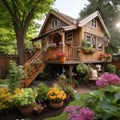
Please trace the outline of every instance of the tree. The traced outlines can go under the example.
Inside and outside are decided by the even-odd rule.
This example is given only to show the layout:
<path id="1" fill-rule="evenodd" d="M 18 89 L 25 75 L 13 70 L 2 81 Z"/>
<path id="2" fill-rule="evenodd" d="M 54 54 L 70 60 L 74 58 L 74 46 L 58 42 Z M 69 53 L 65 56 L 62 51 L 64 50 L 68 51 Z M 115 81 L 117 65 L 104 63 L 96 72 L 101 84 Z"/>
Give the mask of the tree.
<path id="1" fill-rule="evenodd" d="M 23 65 L 24 65 L 25 61 L 25 57 L 26 45 L 25 43 L 27 31 L 30 25 L 34 19 L 41 19 L 44 14 L 50 10 L 55 0 L 1 0 L 0 2 L 1 6 L 0 11 L 1 11 L 0 16 L 0 20 L 1 18 L 2 22 L 0 22 L 0 26 L 1 25 L 7 29 L 10 28 L 14 30 L 17 42 L 18 56 L 19 56 L 20 64 Z"/>
<path id="2" fill-rule="evenodd" d="M 79 16 L 80 14 L 80 17 L 84 17 L 88 15 L 97 10 L 99 11 L 109 31 L 111 35 L 111 41 L 109 46 L 106 50 L 110 52 L 111 53 L 117 52 L 118 50 L 116 46 L 116 45 L 120 46 L 120 45 L 119 39 L 120 40 L 119 32 L 115 26 L 116 26 L 116 24 L 118 21 L 120 17 L 120 1 L 118 0 L 88 0 L 89 2 L 88 6 L 87 4 L 86 7 L 80 12 Z"/>

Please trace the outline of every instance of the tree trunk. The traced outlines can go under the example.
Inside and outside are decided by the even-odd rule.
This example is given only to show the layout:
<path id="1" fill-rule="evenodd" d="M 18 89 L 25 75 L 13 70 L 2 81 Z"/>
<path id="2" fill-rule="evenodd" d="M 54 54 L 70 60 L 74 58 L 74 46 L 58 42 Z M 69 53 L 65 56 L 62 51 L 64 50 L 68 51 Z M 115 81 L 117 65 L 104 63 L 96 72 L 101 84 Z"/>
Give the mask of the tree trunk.
<path id="1" fill-rule="evenodd" d="M 17 44 L 18 54 L 20 65 L 24 65 L 26 61 L 26 51 L 25 38 L 25 34 L 23 34 L 22 30 L 18 30 L 16 34 L 17 38 Z"/>

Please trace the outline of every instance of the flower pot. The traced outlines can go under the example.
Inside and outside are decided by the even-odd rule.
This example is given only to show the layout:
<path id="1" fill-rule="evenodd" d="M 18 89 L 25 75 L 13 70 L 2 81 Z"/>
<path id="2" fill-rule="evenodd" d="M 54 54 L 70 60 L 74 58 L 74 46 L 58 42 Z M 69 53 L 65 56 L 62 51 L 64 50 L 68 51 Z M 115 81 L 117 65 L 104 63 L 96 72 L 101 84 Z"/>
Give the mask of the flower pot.
<path id="1" fill-rule="evenodd" d="M 57 109 L 63 107 L 63 103 L 65 102 L 62 101 L 58 103 L 52 102 L 50 101 L 49 103 L 50 107 L 55 108 L 53 109 Z"/>
<path id="2" fill-rule="evenodd" d="M 30 115 L 33 111 L 33 104 L 29 104 L 31 105 L 19 106 L 19 110 L 21 113 L 21 114 L 26 116 Z"/>
<path id="3" fill-rule="evenodd" d="M 37 109 L 39 110 L 35 110 L 36 115 L 37 114 L 41 114 L 42 113 L 42 109 Z"/>
<path id="4" fill-rule="evenodd" d="M 62 57 L 61 57 L 60 61 L 62 62 L 66 61 L 66 57 L 64 56 Z"/>

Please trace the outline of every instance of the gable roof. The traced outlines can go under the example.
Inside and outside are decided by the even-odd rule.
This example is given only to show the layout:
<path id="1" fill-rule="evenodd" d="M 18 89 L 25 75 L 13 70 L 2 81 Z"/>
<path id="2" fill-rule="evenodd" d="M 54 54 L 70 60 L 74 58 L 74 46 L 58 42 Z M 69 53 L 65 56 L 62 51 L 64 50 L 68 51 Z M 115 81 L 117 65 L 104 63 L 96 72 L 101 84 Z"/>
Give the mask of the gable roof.
<path id="1" fill-rule="evenodd" d="M 48 20 L 51 14 L 55 16 L 66 23 L 68 26 L 73 25 L 75 25 L 77 22 L 77 20 L 73 18 L 58 11 L 53 11 L 53 12 L 48 14 L 43 25 L 39 34 L 39 37 L 41 35 Z"/>
<path id="2" fill-rule="evenodd" d="M 91 14 L 85 18 L 79 21 L 78 25 L 79 27 L 83 27 L 85 25 L 93 19 L 97 17 L 98 17 L 103 27 L 109 38 L 111 37 L 109 32 L 100 14 L 99 11 L 95 11 L 95 12 Z"/>
<path id="3" fill-rule="evenodd" d="M 48 20 L 50 16 L 50 15 L 54 15 L 55 16 L 59 19 L 66 23 L 68 25 L 66 26 L 61 26 L 60 28 L 65 30 L 66 31 L 74 29 L 77 29 L 77 27 L 82 27 L 92 20 L 93 19 L 97 17 L 98 17 L 103 27 L 109 38 L 111 38 L 110 34 L 101 16 L 99 12 L 100 11 L 96 11 L 83 19 L 78 21 L 79 20 L 77 20 L 73 18 L 58 11 L 54 11 L 54 12 L 48 14 L 41 29 L 38 37 L 36 38 L 35 39 L 35 40 L 39 39 L 42 34 L 43 31 Z M 51 32 L 50 30 L 49 32 Z M 33 40 L 34 42 L 34 39 Z"/>

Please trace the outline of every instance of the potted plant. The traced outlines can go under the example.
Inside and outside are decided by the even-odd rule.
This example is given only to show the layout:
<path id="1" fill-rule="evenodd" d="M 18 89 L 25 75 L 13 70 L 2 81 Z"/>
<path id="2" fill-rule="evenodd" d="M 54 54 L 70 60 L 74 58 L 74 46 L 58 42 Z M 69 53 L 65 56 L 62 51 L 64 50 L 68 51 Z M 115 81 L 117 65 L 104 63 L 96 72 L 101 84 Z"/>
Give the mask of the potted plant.
<path id="1" fill-rule="evenodd" d="M 16 90 L 15 88 L 14 94 L 15 92 L 14 99 L 15 103 L 18 108 L 19 108 L 20 112 L 24 115 L 30 115 L 32 113 L 33 109 L 33 103 L 35 103 L 36 94 L 35 93 L 31 88 L 24 88 L 26 89 L 20 88 L 22 89 L 17 88 Z"/>
<path id="2" fill-rule="evenodd" d="M 82 49 L 84 53 L 89 54 L 93 54 L 95 52 L 95 48 L 94 48 L 90 45 L 88 44 L 88 40 L 86 39 L 85 38 L 82 42 Z"/>
<path id="3" fill-rule="evenodd" d="M 47 106 L 40 103 L 34 103 L 33 108 L 34 112 L 37 114 L 41 114 L 43 110 L 43 109 Z"/>
<path id="4" fill-rule="evenodd" d="M 64 102 L 62 101 L 66 99 L 66 94 L 63 90 L 58 88 L 59 87 L 53 87 L 49 89 L 48 93 L 49 105 L 53 108 L 58 109 L 56 108 L 61 108 L 62 107 Z"/>
<path id="5" fill-rule="evenodd" d="M 73 96 L 75 92 L 75 91 L 70 84 L 69 80 L 68 80 L 64 74 L 61 74 L 56 82 L 55 82 L 58 88 L 62 89 L 66 94 L 66 99 L 69 99 L 70 97 L 74 97 Z"/>
<path id="6" fill-rule="evenodd" d="M 113 61 L 112 60 L 112 55 L 110 54 L 106 54 L 106 60 L 109 62 Z"/>
<path id="7" fill-rule="evenodd" d="M 35 88 L 37 89 L 35 89 L 37 93 L 37 97 L 36 98 L 37 102 L 42 102 L 42 103 L 46 101 L 48 98 L 47 94 L 48 92 L 48 88 L 49 90 L 48 86 L 43 83 L 41 83 Z"/>
<path id="8" fill-rule="evenodd" d="M 106 61 L 106 54 L 105 53 L 101 53 L 100 56 L 100 60 L 105 61 Z"/>
<path id="9" fill-rule="evenodd" d="M 64 62 L 66 59 L 65 53 L 59 50 L 56 52 L 56 54 L 57 58 L 62 62 Z"/>

